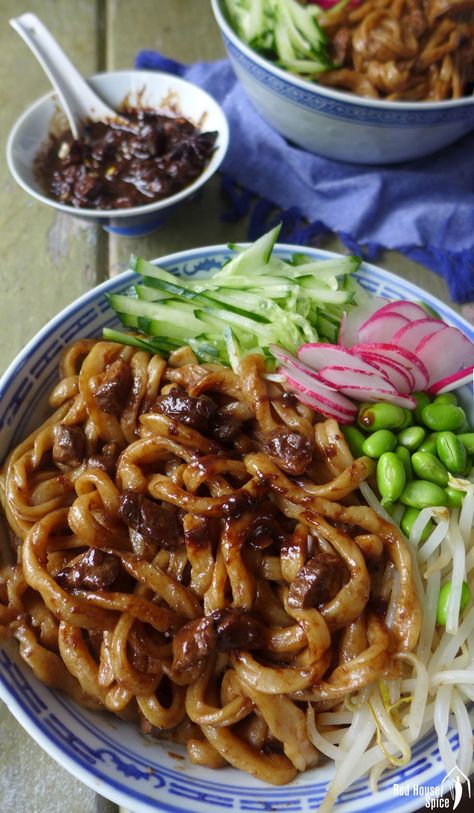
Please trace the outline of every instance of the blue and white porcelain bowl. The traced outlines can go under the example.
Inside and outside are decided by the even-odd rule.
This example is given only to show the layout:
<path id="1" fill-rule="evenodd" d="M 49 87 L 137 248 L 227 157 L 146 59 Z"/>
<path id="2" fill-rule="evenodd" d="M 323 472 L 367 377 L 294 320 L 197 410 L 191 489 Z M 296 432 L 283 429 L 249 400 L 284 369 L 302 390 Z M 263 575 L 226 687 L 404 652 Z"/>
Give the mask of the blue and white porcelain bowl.
<path id="1" fill-rule="evenodd" d="M 132 725 L 107 714 L 92 713 L 76 705 L 72 700 L 40 683 L 19 655 L 15 642 L 2 641 L 0 649 L 0 698 L 41 747 L 76 777 L 99 793 L 136 813 L 201 813 L 275 811 L 298 813 L 314 813 L 326 793 L 333 766 L 322 763 L 283 787 L 268 786 L 246 774 L 231 768 L 213 770 L 189 764 L 182 747 L 175 744 L 148 739 Z M 0 462 L 10 450 L 46 417 L 48 393 L 57 380 L 59 354 L 66 345 L 79 338 L 101 336 L 104 327 L 118 327 L 118 321 L 106 302 L 105 294 L 123 291 L 135 280 L 135 275 L 129 271 L 104 283 L 82 296 L 46 325 L 12 363 L 0 382 Z M 422 807 L 425 800 L 418 788 L 441 788 L 445 773 L 438 750 L 436 734 L 432 731 L 414 745 L 410 764 L 383 774 L 377 794 L 372 793 L 366 778 L 360 779 L 340 796 L 335 809 L 343 813 L 410 813 Z M 394 299 L 424 300 L 438 311 L 443 319 L 462 330 L 474 341 L 474 328 L 448 307 L 414 285 L 372 265 L 362 264 L 356 276 L 362 285 L 375 294 Z M 191 250 L 159 259 L 160 266 L 180 276 L 206 275 L 221 266 L 231 253 L 225 245 Z M 285 259 L 302 249 L 296 246 L 276 246 L 275 253 Z M 313 259 L 335 256 L 316 249 L 303 248 Z M 457 734 L 450 732 L 449 736 L 454 752 L 459 748 Z"/>
<path id="2" fill-rule="evenodd" d="M 233 68 L 255 108 L 268 123 L 288 140 L 309 151 L 328 158 L 363 164 L 389 164 L 424 157 L 454 142 L 474 128 L 474 96 L 438 102 L 396 102 L 367 98 L 325 87 L 292 74 L 256 53 L 239 38 L 229 23 L 225 10 L 224 0 L 211 0 L 212 8 Z"/>
<path id="3" fill-rule="evenodd" d="M 102 225 L 107 231 L 123 236 L 135 237 L 150 233 L 160 225 L 173 208 L 191 199 L 209 180 L 219 167 L 227 151 L 229 136 L 227 120 L 221 107 L 212 97 L 199 87 L 181 78 L 158 71 L 125 70 L 94 75 L 88 79 L 94 89 L 114 110 L 125 102 L 133 107 L 150 107 L 171 115 L 181 114 L 203 130 L 218 131 L 216 148 L 209 162 L 199 177 L 188 186 L 167 198 L 147 204 L 125 209 L 100 210 L 85 208 L 77 209 L 45 195 L 35 176 L 33 168 L 35 158 L 40 148 L 47 140 L 50 132 L 62 129 L 66 123 L 60 109 L 56 95 L 52 92 L 32 104 L 17 121 L 10 134 L 7 145 L 7 162 L 12 175 L 21 187 L 35 199 L 59 211 L 67 213 L 84 220 Z"/>

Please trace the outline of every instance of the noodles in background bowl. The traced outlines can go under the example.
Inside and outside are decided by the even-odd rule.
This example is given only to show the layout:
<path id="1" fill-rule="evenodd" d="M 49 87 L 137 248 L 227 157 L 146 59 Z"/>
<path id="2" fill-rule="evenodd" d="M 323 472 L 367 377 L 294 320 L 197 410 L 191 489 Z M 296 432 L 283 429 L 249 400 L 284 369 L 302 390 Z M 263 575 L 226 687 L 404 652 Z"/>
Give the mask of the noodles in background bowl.
<path id="1" fill-rule="evenodd" d="M 353 92 L 359 95 L 396 101 L 438 101 L 446 99 L 455 99 L 472 94 L 474 83 L 474 3 L 470 0 L 366 0 L 356 6 L 339 4 L 321 15 L 320 22 L 330 40 L 330 50 L 337 68 L 318 76 L 317 81 L 323 85 Z"/>
<path id="2" fill-rule="evenodd" d="M 315 422 L 315 415 L 266 379 L 261 356 L 244 359 L 239 376 L 219 365 L 199 365 L 188 347 L 175 352 L 168 361 L 118 344 L 81 340 L 62 354 L 59 382 L 49 398 L 55 413 L 12 452 L 2 471 L 0 489 L 17 556 L 1 569 L 0 620 L 4 634 L 16 636 L 22 656 L 40 679 L 93 709 L 107 709 L 138 724 L 145 733 L 185 743 L 191 762 L 216 768 L 227 762 L 269 783 L 284 784 L 325 756 L 336 762 L 336 774 L 324 806 L 328 811 L 337 795 L 359 776 L 371 770 L 373 786 L 384 766 L 409 762 L 411 744 L 435 722 L 445 765 L 455 760 L 446 738 L 450 710 L 462 735 L 470 724 L 464 701 L 474 698 L 474 609 L 458 623 L 454 605 L 452 632 L 440 633 L 433 618 L 440 585 L 454 565 L 472 580 L 474 494 L 470 484 L 461 514 L 433 517 L 442 532 L 419 548 L 420 575 L 411 547 L 381 510 L 369 484 L 373 465 L 366 457 L 354 461 L 335 421 Z M 458 763 L 467 774 L 472 761 L 472 743 L 463 736 Z"/>

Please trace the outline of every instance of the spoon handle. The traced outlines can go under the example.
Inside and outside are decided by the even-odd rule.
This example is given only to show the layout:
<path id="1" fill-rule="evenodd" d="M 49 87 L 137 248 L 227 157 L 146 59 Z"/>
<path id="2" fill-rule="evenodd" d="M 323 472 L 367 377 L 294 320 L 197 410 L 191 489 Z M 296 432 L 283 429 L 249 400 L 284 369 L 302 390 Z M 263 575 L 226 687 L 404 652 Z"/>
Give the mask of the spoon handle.
<path id="1" fill-rule="evenodd" d="M 74 138 L 78 138 L 81 123 L 88 119 L 94 120 L 116 118 L 117 114 L 100 99 L 71 62 L 49 31 L 37 16 L 32 13 L 25 13 L 18 17 L 10 19 L 10 24 L 24 40 L 39 61 L 55 89 L 68 120 Z"/>

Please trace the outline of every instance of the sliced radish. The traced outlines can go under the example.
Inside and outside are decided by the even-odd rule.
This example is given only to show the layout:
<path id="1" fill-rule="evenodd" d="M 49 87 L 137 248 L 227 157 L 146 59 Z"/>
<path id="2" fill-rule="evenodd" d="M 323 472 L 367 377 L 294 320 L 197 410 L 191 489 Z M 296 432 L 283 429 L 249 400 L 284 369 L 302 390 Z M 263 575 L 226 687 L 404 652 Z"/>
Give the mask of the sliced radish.
<path id="1" fill-rule="evenodd" d="M 356 370 L 352 370 L 343 366 L 332 365 L 322 368 L 318 374 L 323 383 L 337 390 L 343 391 L 346 387 L 363 386 L 367 388 L 380 389 L 384 389 L 388 392 L 395 392 L 395 390 L 389 382 L 377 372 L 364 372 Z"/>
<path id="2" fill-rule="evenodd" d="M 409 320 L 405 317 L 396 313 L 384 313 L 376 312 L 359 328 L 358 335 L 359 342 L 375 342 L 380 343 L 393 341 L 393 336 L 400 328 L 409 323 Z"/>
<path id="3" fill-rule="evenodd" d="M 358 401 L 374 400 L 385 401 L 410 409 L 416 408 L 416 401 L 412 397 L 396 391 L 384 380 L 369 373 L 360 374 L 335 367 L 320 370 L 320 375 L 324 383 L 337 388 L 338 392 Z"/>
<path id="4" fill-rule="evenodd" d="M 395 313 L 404 317 L 410 321 L 422 319 L 427 317 L 427 312 L 419 305 L 410 301 L 400 300 L 390 302 L 378 310 L 376 314 Z"/>
<path id="5" fill-rule="evenodd" d="M 463 369 L 434 383 L 429 389 L 428 392 L 433 395 L 442 394 L 474 382 L 474 364 L 471 367 Z"/>
<path id="6" fill-rule="evenodd" d="M 394 334 L 392 340 L 394 344 L 398 344 L 414 352 L 415 352 L 417 347 L 424 338 L 444 328 L 445 324 L 439 320 L 428 317 L 416 320 L 405 325 Z"/>
<path id="7" fill-rule="evenodd" d="M 285 377 L 287 383 L 302 402 L 324 415 L 335 418 L 342 423 L 352 423 L 356 417 L 357 409 L 353 403 L 343 395 L 310 378 L 295 368 L 279 367 L 278 372 Z"/>
<path id="8" fill-rule="evenodd" d="M 368 362 L 374 366 L 379 372 L 386 377 L 389 382 L 395 389 L 403 394 L 410 394 L 415 388 L 415 378 L 409 369 L 394 361 L 378 354 L 362 354 L 363 360 Z"/>
<path id="9" fill-rule="evenodd" d="M 425 365 L 429 372 L 429 386 L 434 383 L 474 364 L 474 344 L 459 329 L 445 325 L 441 330 L 422 339 L 416 349 L 416 355 Z"/>
<path id="10" fill-rule="evenodd" d="M 429 384 L 429 376 L 427 368 L 421 359 L 414 353 L 406 348 L 400 347 L 390 343 L 368 343 L 364 344 L 360 344 L 351 348 L 354 354 L 374 353 L 396 362 L 407 368 L 411 372 L 415 379 L 415 390 L 425 390 Z"/>
<path id="11" fill-rule="evenodd" d="M 341 346 L 324 343 L 308 343 L 301 346 L 296 355 L 301 362 L 315 370 L 318 370 L 329 365 L 341 365 L 351 369 L 356 369 L 369 372 L 378 372 L 370 363 L 354 355 L 350 349 Z M 273 353 L 273 345 L 269 348 Z"/>
<path id="12" fill-rule="evenodd" d="M 291 369 L 297 370 L 301 373 L 309 377 L 314 381 L 322 382 L 316 370 L 313 369 L 306 365 L 288 351 L 276 345 L 271 345 L 269 349 L 282 365 Z"/>
<path id="13" fill-rule="evenodd" d="M 338 341 L 341 346 L 349 347 L 358 341 L 358 332 L 361 325 L 365 323 L 369 317 L 375 313 L 383 306 L 390 303 L 382 297 L 375 296 L 370 298 L 348 312 L 343 312 L 340 325 Z"/>

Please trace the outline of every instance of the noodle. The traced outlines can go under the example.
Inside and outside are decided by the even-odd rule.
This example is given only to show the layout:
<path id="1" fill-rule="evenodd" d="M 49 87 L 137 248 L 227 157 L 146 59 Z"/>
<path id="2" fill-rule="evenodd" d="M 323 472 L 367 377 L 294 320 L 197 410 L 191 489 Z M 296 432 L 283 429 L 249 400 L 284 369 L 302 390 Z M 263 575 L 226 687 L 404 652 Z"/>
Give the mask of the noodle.
<path id="1" fill-rule="evenodd" d="M 431 656 L 435 631 L 432 611 L 422 618 L 416 585 L 420 577 L 409 545 L 378 504 L 365 480 L 373 475 L 373 463 L 365 457 L 354 461 L 335 420 L 316 421 L 316 416 L 266 377 L 261 356 L 247 356 L 238 375 L 217 364 L 199 365 L 190 349 L 177 350 L 168 361 L 116 343 L 78 342 L 64 352 L 60 365 L 61 380 L 50 395 L 54 414 L 11 453 L 0 474 L 0 493 L 17 559 L 0 570 L 0 621 L 2 633 L 18 638 L 21 654 L 39 679 L 91 708 L 108 710 L 138 724 L 145 733 L 186 744 L 190 761 L 213 768 L 228 763 L 272 784 L 284 784 L 317 763 L 320 752 L 336 761 L 336 775 L 324 807 L 360 775 L 360 764 L 376 778 L 385 764 L 410 758 L 410 744 L 427 726 L 429 689 L 435 688 L 435 726 L 445 737 L 450 707 L 463 732 L 467 725 L 463 703 L 472 693 L 472 668 L 462 671 L 462 685 L 451 687 L 462 665 L 444 670 L 461 646 L 473 653 L 473 611 L 469 612 L 451 637 L 445 631 L 436 655 Z M 429 575 L 425 599 L 431 606 L 444 571 Z M 406 722 L 400 725 L 399 704 L 408 702 L 412 675 L 418 676 Z M 427 566 L 433 567 L 435 545 L 424 547 Z M 447 539 L 461 540 L 461 530 L 451 527 Z M 454 568 L 461 574 L 465 555 L 458 554 Z M 372 506 L 361 503 L 362 491 Z"/>
<path id="2" fill-rule="evenodd" d="M 333 60 L 339 67 L 317 77 L 319 84 L 351 91 L 362 96 L 391 100 L 422 101 L 436 101 L 459 98 L 472 93 L 474 78 L 474 22 L 472 13 L 473 3 L 463 4 L 463 10 L 459 11 L 459 2 L 451 0 L 434 1 L 427 3 L 423 0 L 365 0 L 358 6 L 338 4 L 317 18 L 329 37 L 333 51 Z"/>

